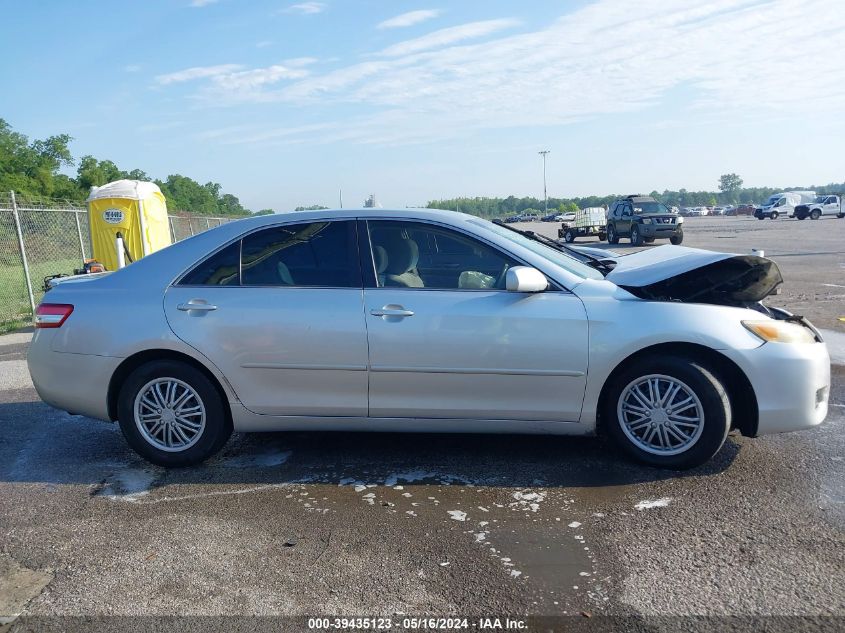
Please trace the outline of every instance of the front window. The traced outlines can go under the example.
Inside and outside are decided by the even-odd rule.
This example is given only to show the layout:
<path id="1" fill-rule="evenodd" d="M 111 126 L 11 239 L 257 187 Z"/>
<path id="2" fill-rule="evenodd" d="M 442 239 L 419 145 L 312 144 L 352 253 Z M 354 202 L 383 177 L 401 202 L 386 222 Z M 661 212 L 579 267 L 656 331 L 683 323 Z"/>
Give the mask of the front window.
<path id="1" fill-rule="evenodd" d="M 394 287 L 454 290 L 504 290 L 506 286 L 506 276 L 508 269 L 519 264 L 516 260 L 485 244 L 455 231 L 424 223 L 399 221 L 369 221 L 368 226 L 378 287 Z"/>
<path id="2" fill-rule="evenodd" d="M 525 248 L 573 274 L 582 278 L 599 279 L 605 278 L 600 272 L 586 265 L 565 253 L 530 239 L 518 233 L 485 220 L 473 219 L 469 223 L 502 237 Z"/>

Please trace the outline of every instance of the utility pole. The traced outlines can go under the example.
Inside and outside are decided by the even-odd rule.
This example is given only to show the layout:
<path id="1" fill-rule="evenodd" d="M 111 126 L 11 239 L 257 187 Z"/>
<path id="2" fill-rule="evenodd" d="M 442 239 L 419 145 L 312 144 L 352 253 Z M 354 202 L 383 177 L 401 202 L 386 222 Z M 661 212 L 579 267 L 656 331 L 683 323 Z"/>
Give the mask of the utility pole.
<path id="1" fill-rule="evenodd" d="M 543 158 L 543 173 L 544 195 L 544 213 L 548 215 L 547 187 L 546 184 L 546 155 L 551 152 L 548 150 L 543 150 L 538 152 Z"/>
<path id="2" fill-rule="evenodd" d="M 340 209 L 343 209 L 343 205 L 342 188 L 339 191 L 339 201 Z"/>

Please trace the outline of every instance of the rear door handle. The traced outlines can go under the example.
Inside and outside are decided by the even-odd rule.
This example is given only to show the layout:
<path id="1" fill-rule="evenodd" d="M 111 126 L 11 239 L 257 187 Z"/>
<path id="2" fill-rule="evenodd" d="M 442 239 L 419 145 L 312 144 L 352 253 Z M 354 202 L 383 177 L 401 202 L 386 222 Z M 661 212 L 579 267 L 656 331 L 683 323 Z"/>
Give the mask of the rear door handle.
<path id="1" fill-rule="evenodd" d="M 202 302 L 194 302 L 197 300 L 191 300 L 186 303 L 182 303 L 177 305 L 177 309 L 181 311 L 197 311 L 208 312 L 216 310 L 218 306 Z"/>
<path id="2" fill-rule="evenodd" d="M 413 310 L 408 310 L 401 306 L 391 305 L 383 306 L 381 309 L 371 309 L 370 314 L 374 316 L 383 317 L 410 317 L 414 315 Z"/>

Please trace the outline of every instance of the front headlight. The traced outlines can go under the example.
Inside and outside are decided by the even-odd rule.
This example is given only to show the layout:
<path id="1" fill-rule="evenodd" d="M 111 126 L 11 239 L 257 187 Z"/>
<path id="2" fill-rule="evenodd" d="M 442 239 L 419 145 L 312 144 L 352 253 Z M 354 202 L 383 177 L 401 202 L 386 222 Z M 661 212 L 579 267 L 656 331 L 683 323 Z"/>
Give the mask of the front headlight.
<path id="1" fill-rule="evenodd" d="M 642 218 L 642 223 L 645 224 L 650 224 L 652 223 L 652 219 L 650 218 Z"/>
<path id="2" fill-rule="evenodd" d="M 753 321 L 742 321 L 742 325 L 765 342 L 786 343 L 813 343 L 816 341 L 815 336 L 812 331 L 798 324 L 783 321 L 767 320 Z"/>
<path id="3" fill-rule="evenodd" d="M 678 216 L 675 223 L 680 224 L 684 222 L 684 216 Z"/>

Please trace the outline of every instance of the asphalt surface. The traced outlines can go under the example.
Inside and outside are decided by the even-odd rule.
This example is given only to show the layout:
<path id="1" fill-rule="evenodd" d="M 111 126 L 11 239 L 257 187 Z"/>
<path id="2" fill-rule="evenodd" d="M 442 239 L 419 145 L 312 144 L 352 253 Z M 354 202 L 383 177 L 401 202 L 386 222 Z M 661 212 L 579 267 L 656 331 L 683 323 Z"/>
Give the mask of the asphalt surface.
<path id="1" fill-rule="evenodd" d="M 83 622 L 55 619 L 60 616 L 204 615 L 366 616 L 443 615 L 532 617 L 569 615 L 599 623 L 601 616 L 814 616 L 818 630 L 843 630 L 845 618 L 845 334 L 830 333 L 835 358 L 831 413 L 823 426 L 811 431 L 750 439 L 732 435 L 712 463 L 686 473 L 658 470 L 630 463 L 601 438 L 302 433 L 235 435 L 219 457 L 197 468 L 169 471 L 149 466 L 129 450 L 116 426 L 58 412 L 39 402 L 24 364 L 29 333 L 0 336 L 0 613 L 17 628 L 82 628 Z M 764 221 L 735 218 L 701 218 L 688 222 L 685 244 L 738 252 L 761 247 L 783 267 L 786 288 L 771 303 L 805 313 L 825 328 L 845 332 L 838 316 L 845 314 L 845 221 Z M 646 620 L 648 631 L 689 629 L 695 620 Z M 271 620 L 273 630 L 304 630 L 304 620 Z M 197 620 L 187 629 L 209 630 L 210 621 Z M 121 626 L 147 628 L 141 620 L 120 620 Z M 540 619 L 537 631 L 563 626 Z"/>

